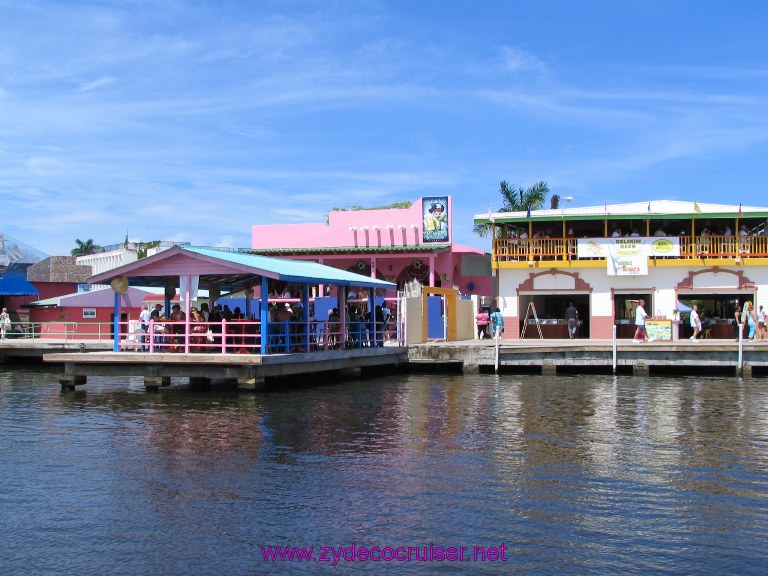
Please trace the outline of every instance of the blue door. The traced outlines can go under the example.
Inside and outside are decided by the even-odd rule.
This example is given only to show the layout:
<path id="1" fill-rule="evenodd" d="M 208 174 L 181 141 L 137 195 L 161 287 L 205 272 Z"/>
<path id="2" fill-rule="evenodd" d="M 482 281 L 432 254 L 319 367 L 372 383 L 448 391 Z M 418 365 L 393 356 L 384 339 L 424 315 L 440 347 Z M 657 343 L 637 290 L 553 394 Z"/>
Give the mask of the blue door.
<path id="1" fill-rule="evenodd" d="M 445 338 L 444 327 L 444 313 L 443 298 L 440 296 L 427 296 L 427 339 L 441 339 Z"/>

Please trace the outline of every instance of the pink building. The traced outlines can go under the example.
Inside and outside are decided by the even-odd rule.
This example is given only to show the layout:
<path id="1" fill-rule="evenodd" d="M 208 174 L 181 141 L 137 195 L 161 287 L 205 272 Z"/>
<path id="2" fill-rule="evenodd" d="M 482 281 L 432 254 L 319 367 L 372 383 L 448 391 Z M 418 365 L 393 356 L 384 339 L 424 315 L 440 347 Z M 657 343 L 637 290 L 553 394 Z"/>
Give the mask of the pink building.
<path id="1" fill-rule="evenodd" d="M 331 211 L 327 223 L 257 225 L 252 227 L 252 249 L 254 253 L 293 259 L 305 259 L 395 283 L 401 291 L 405 283 L 415 280 L 426 286 L 448 288 L 455 287 L 464 295 L 493 296 L 489 254 L 481 250 L 453 243 L 451 196 L 436 197 L 422 197 L 409 208 Z"/>

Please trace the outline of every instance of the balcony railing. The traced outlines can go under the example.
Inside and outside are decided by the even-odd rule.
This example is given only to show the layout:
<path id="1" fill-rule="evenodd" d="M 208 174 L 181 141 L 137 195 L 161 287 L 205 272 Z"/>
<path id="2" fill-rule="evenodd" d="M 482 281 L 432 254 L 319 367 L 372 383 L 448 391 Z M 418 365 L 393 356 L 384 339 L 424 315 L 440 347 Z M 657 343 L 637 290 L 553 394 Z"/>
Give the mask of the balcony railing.
<path id="1" fill-rule="evenodd" d="M 687 259 L 748 257 L 757 258 L 768 257 L 768 236 L 679 236 L 680 256 L 671 258 Z M 494 242 L 494 262 L 578 260 L 595 260 L 595 257 L 579 258 L 577 250 L 577 240 L 573 238 L 497 238 Z M 599 257 L 598 260 L 605 260 L 605 257 Z"/>

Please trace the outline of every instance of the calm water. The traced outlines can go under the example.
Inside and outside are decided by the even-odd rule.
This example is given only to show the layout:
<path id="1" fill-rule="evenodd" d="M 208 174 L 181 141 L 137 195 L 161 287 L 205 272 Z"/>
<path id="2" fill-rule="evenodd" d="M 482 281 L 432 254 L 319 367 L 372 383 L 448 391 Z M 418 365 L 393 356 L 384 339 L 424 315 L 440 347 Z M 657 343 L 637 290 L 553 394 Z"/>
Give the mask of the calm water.
<path id="1" fill-rule="evenodd" d="M 397 376 L 272 394 L 194 393 L 176 388 L 150 395 L 136 382 L 91 378 L 84 393 L 61 393 L 55 373 L 0 366 L 0 571 L 4 574 L 425 574 L 695 574 L 759 574 L 768 567 L 768 381 L 727 378 L 552 377 L 510 376 Z M 261 546 L 314 546 L 313 556 L 321 557 L 321 547 L 349 547 L 353 544 L 390 550 L 433 547 L 467 547 L 469 562 L 400 561 L 270 562 L 263 559 Z M 473 561 L 474 546 L 500 547 L 507 561 Z"/>

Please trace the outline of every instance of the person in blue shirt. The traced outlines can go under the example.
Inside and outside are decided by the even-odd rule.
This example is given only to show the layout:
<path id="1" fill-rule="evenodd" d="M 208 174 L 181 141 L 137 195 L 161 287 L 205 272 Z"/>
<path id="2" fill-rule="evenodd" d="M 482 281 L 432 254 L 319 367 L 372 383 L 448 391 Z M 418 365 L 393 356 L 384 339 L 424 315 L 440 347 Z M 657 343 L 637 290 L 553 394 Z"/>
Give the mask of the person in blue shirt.
<path id="1" fill-rule="evenodd" d="M 499 336 L 504 330 L 504 319 L 501 313 L 499 308 L 497 307 L 494 312 L 490 316 L 490 320 L 492 325 L 493 333 L 494 337 Z"/>

